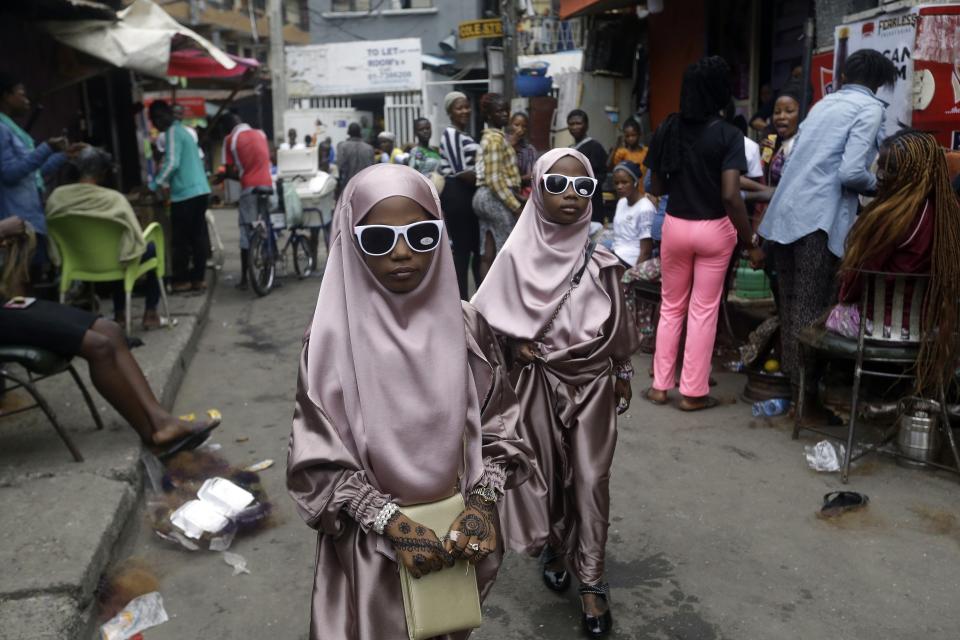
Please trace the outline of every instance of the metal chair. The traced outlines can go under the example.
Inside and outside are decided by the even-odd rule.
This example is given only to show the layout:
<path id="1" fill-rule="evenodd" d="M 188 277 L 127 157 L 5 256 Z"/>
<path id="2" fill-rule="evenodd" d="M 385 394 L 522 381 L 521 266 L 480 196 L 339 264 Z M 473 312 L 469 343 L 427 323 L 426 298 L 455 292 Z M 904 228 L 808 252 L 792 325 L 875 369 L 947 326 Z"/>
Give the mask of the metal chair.
<path id="1" fill-rule="evenodd" d="M 847 483 L 851 462 L 875 451 L 898 455 L 897 451 L 884 448 L 896 435 L 896 430 L 886 433 L 879 443 L 865 444 L 857 454 L 853 455 L 862 377 L 866 375 L 893 380 L 915 379 L 913 372 L 923 339 L 921 316 L 924 296 L 930 275 L 906 274 L 863 270 L 859 272 L 864 284 L 863 294 L 859 303 L 860 313 L 859 332 L 856 340 L 828 332 L 822 322 L 803 328 L 799 334 L 800 350 L 800 388 L 792 438 L 797 439 L 802 429 L 836 440 L 835 434 L 803 424 L 807 391 L 806 370 L 810 360 L 819 353 L 855 362 L 849 424 L 846 436 L 846 447 L 841 475 L 842 482 Z M 957 468 L 931 463 L 927 464 L 952 471 L 960 471 L 960 460 L 949 419 L 945 398 L 946 379 L 937 386 L 941 415 L 940 427 L 945 431 Z M 902 371 L 897 373 L 877 369 L 876 365 L 891 365 L 902 367 Z M 910 298 L 908 322 L 904 325 L 904 305 L 908 294 Z M 884 326 L 889 302 L 890 326 Z M 872 317 L 872 331 L 867 330 Z"/>
<path id="2" fill-rule="evenodd" d="M 4 388 L 5 393 L 23 387 L 34 399 L 34 404 L 0 415 L 5 417 L 40 407 L 77 462 L 83 462 L 83 457 L 69 435 L 60 423 L 53 410 L 36 387 L 35 383 L 63 372 L 69 373 L 76 383 L 93 418 L 98 430 L 102 430 L 104 425 L 91 396 L 69 358 L 65 358 L 49 351 L 26 346 L 0 346 L 0 381 L 9 380 L 14 386 Z M 11 363 L 21 365 L 27 372 L 25 377 L 15 374 L 6 366 Z"/>

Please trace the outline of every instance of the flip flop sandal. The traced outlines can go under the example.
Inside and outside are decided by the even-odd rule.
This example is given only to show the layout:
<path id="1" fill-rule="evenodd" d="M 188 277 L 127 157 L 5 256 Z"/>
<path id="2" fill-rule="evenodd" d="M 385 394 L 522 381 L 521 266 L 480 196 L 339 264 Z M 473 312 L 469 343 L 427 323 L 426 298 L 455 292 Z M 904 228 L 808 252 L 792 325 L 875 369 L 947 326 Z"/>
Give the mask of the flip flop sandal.
<path id="1" fill-rule="evenodd" d="M 162 329 L 177 327 L 179 323 L 179 319 L 174 317 L 167 318 L 160 316 L 158 322 L 147 325 L 142 323 L 141 326 L 144 331 L 148 331 Z"/>
<path id="2" fill-rule="evenodd" d="M 707 396 L 705 400 L 700 404 L 689 406 L 691 405 L 684 406 L 682 399 L 677 406 L 678 409 L 685 412 L 693 412 L 700 411 L 717 407 L 720 403 L 717 399 L 710 396 Z"/>
<path id="3" fill-rule="evenodd" d="M 222 423 L 222 415 L 217 409 L 211 409 L 206 412 L 208 423 L 203 429 L 186 434 L 162 447 L 154 452 L 158 459 L 164 460 L 182 451 L 187 451 L 195 449 L 204 443 L 209 437 L 213 430 Z M 181 421 L 191 423 L 196 421 L 196 413 L 191 413 L 178 417 Z"/>
<path id="4" fill-rule="evenodd" d="M 667 404 L 669 400 L 666 397 L 662 400 L 656 400 L 651 397 L 650 393 L 655 390 L 651 387 L 644 391 L 643 396 L 646 400 L 652 404 L 659 406 L 662 406 Z"/>
<path id="5" fill-rule="evenodd" d="M 869 498 L 867 495 L 849 491 L 834 491 L 824 495 L 823 502 L 820 512 L 823 517 L 834 517 L 846 512 L 862 509 L 869 504 Z"/>
<path id="6" fill-rule="evenodd" d="M 198 431 L 187 434 L 169 443 L 164 447 L 154 452 L 156 456 L 159 460 L 163 461 L 171 457 L 180 452 L 194 450 L 205 442 L 209 437 L 218 424 L 211 424 Z"/>

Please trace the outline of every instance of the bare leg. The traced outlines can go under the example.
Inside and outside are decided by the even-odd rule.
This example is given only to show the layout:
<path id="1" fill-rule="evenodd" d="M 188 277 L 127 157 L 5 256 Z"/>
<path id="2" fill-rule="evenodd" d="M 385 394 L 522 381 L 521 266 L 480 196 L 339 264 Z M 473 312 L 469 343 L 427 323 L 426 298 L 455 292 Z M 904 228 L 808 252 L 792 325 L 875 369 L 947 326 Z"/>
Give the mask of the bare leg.
<path id="1" fill-rule="evenodd" d="M 101 394 L 135 429 L 143 442 L 149 445 L 163 444 L 192 431 L 191 426 L 176 419 L 161 407 L 143 375 L 142 371 L 130 353 L 121 329 L 117 324 L 99 318 L 86 333 L 81 344 L 80 355 L 88 361 L 93 384 Z"/>
<path id="2" fill-rule="evenodd" d="M 483 244 L 483 252 L 480 261 L 480 276 L 481 280 L 485 278 L 488 272 L 491 267 L 496 255 L 496 245 L 492 233 L 487 231 Z"/>

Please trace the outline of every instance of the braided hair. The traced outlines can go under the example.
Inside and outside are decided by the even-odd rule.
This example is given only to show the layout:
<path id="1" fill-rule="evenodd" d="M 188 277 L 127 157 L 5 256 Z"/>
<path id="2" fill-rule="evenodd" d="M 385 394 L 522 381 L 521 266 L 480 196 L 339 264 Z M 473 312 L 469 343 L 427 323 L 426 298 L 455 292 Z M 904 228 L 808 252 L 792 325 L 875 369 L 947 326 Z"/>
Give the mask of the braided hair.
<path id="1" fill-rule="evenodd" d="M 916 381 L 918 392 L 934 389 L 945 380 L 955 365 L 958 354 L 955 334 L 958 329 L 958 301 L 960 297 L 960 204 L 951 186 L 945 155 L 933 136 L 913 130 L 904 130 L 885 140 L 886 158 L 880 169 L 888 172 L 890 179 L 882 183 L 876 199 L 866 206 L 847 237 L 845 253 L 841 265 L 841 272 L 860 269 L 870 255 L 894 249 L 915 222 L 926 201 L 930 201 L 934 227 L 930 280 L 924 297 L 922 320 L 924 333 L 932 338 L 922 342 L 917 362 Z"/>
<path id="2" fill-rule="evenodd" d="M 724 59 L 718 56 L 710 56 L 688 66 L 683 75 L 680 99 L 680 111 L 669 116 L 660 127 L 655 136 L 659 144 L 655 145 L 659 151 L 658 164 L 662 173 L 667 174 L 678 171 L 683 166 L 684 154 L 681 138 L 681 128 L 686 125 L 704 123 L 720 115 L 730 102 L 732 93 L 729 82 L 730 68 Z"/>

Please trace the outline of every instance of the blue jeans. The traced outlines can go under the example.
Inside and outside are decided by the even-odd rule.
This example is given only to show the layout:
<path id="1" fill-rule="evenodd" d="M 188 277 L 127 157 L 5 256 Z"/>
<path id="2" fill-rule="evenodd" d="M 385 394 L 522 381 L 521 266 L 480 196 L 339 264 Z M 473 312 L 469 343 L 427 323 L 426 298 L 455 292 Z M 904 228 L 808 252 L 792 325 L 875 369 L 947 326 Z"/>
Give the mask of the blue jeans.
<path id="1" fill-rule="evenodd" d="M 146 310 L 151 311 L 156 310 L 161 296 L 160 285 L 155 271 L 151 271 L 146 274 L 145 306 Z M 126 302 L 125 293 L 122 282 L 119 282 L 114 285 L 113 296 L 114 312 L 115 316 L 125 312 L 125 306 Z M 156 257 L 156 248 L 154 243 L 148 243 L 145 251 L 141 258 L 140 262 L 142 263 L 152 258 Z"/>

